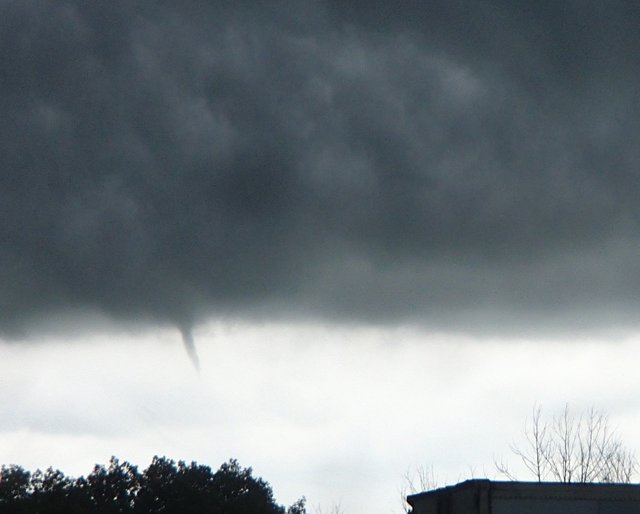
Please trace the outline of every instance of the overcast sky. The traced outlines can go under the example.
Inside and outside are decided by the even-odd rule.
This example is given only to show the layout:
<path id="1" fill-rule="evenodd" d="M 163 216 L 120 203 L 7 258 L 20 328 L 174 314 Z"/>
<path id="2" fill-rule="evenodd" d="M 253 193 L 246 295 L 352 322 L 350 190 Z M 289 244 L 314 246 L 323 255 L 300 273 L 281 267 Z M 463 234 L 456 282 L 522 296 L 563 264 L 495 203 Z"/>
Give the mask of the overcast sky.
<path id="1" fill-rule="evenodd" d="M 200 460 L 215 466 L 231 456 L 257 468 L 287 503 L 306 493 L 312 503 L 341 502 L 347 512 L 391 512 L 402 473 L 413 464 L 434 464 L 448 481 L 481 472 L 538 400 L 555 409 L 567 402 L 604 408 L 633 436 L 640 428 L 640 407 L 630 393 L 640 322 L 640 170 L 640 31 L 640 8 L 631 2 L 497 0 L 491 1 L 161 1 L 1 0 L 0 33 L 0 321 L 3 412 L 0 416 L 0 459 L 84 473 L 113 453 L 146 466 L 153 453 Z M 197 375 L 180 345 L 180 333 L 198 346 L 203 371 Z"/>

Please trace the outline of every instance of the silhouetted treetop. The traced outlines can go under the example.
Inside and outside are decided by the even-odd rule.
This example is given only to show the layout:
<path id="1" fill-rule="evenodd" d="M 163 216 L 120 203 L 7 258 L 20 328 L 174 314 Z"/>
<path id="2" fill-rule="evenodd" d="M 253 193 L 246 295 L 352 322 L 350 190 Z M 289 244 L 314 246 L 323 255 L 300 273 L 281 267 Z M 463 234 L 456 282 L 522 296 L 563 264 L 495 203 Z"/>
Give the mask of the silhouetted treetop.
<path id="1" fill-rule="evenodd" d="M 121 462 L 113 456 L 107 466 L 97 464 L 87 477 L 67 478 L 62 471 L 52 468 L 31 472 L 17 465 L 1 466 L 0 471 L 0 512 L 8 514 L 143 514 L 152 513 L 173 514 L 195 512 L 207 514 L 306 514 L 304 496 L 287 509 L 275 502 L 270 485 L 262 478 L 254 477 L 251 468 L 243 468 L 235 459 L 225 463 L 215 472 L 208 466 L 194 462 L 174 461 L 165 457 L 155 456 L 147 469 L 140 473 L 137 467 L 126 461 Z"/>

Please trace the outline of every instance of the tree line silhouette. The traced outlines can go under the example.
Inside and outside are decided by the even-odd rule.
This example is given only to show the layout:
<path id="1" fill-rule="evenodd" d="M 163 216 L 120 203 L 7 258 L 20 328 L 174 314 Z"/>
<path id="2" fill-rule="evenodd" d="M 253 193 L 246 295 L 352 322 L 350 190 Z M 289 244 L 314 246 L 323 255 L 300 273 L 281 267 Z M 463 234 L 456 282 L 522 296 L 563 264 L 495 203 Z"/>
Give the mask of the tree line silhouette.
<path id="1" fill-rule="evenodd" d="M 7 514 L 136 514 L 146 513 L 179 514 L 190 513 L 217 514 L 306 514 L 304 496 L 288 508 L 276 504 L 270 484 L 261 478 L 253 476 L 251 468 L 243 468 L 233 459 L 223 465 L 215 472 L 208 466 L 193 462 L 189 463 L 156 456 L 144 472 L 139 472 L 137 467 L 125 461 L 121 462 L 115 457 L 111 458 L 108 465 L 96 465 L 90 474 L 85 477 L 73 478 L 65 476 L 60 470 L 49 468 L 44 471 L 38 470 L 32 473 L 17 465 L 3 465 L 0 469 L 0 512 Z"/>

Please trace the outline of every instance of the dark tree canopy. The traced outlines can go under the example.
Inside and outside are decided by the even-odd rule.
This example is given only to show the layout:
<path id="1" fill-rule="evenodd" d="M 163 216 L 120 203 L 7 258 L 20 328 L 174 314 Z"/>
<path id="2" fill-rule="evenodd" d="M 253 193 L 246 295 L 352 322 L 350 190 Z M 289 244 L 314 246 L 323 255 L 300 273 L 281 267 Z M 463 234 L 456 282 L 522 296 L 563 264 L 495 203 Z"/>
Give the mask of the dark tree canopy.
<path id="1" fill-rule="evenodd" d="M 144 472 L 139 472 L 136 465 L 112 457 L 108 465 L 96 465 L 88 476 L 76 478 L 66 477 L 61 471 L 50 468 L 44 471 L 38 470 L 32 473 L 17 465 L 4 466 L 0 467 L 0 512 L 8 514 L 140 514 L 154 513 L 173 514 L 193 512 L 208 514 L 306 514 L 304 497 L 300 499 L 287 509 L 275 502 L 270 485 L 261 478 L 253 476 L 252 468 L 243 468 L 235 459 L 225 463 L 215 472 L 208 466 L 193 462 L 189 463 L 156 456 Z"/>

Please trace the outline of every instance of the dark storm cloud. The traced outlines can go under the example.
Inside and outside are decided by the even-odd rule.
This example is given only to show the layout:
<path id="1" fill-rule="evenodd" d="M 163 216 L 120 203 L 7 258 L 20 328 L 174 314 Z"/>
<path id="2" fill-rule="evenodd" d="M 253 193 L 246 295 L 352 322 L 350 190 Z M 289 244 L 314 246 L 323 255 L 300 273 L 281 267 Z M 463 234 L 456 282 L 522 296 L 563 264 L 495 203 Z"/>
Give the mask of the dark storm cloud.
<path id="1" fill-rule="evenodd" d="M 451 327 L 510 320 L 544 324 L 559 319 L 635 320 L 640 283 L 638 258 L 640 140 L 638 6 L 621 2 L 264 2 L 94 2 L 6 0 L 0 18 L 0 326 L 7 335 L 28 327 L 32 321 L 67 311 L 95 311 L 116 319 L 171 323 L 184 328 L 206 316 L 263 314 L 396 321 L 408 318 Z"/>

